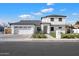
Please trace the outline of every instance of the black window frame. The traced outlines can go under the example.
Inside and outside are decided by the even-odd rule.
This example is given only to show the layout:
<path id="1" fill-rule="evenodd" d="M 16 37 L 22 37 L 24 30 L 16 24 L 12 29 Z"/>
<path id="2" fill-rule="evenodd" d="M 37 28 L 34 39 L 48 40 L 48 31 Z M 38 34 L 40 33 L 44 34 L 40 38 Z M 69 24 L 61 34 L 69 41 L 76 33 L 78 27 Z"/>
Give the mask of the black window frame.
<path id="1" fill-rule="evenodd" d="M 51 29 L 49 30 L 54 31 L 54 27 L 51 27 Z M 53 29 L 52 29 L 53 28 Z"/>
<path id="2" fill-rule="evenodd" d="M 54 18 L 51 18 L 51 21 L 54 21 Z"/>
<path id="3" fill-rule="evenodd" d="M 62 27 L 59 27 L 59 29 L 62 29 Z"/>
<path id="4" fill-rule="evenodd" d="M 62 18 L 59 18 L 59 21 L 62 22 Z"/>
<path id="5" fill-rule="evenodd" d="M 20 28 L 18 26 L 14 26 L 14 28 Z"/>

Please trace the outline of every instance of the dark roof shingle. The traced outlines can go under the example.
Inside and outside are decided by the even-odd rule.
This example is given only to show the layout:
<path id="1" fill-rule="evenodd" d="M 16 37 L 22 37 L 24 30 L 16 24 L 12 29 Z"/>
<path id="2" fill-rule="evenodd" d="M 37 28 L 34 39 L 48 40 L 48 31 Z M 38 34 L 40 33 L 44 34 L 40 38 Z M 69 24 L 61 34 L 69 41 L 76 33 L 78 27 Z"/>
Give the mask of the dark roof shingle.
<path id="1" fill-rule="evenodd" d="M 13 23 L 8 23 L 11 25 L 40 25 L 41 21 L 42 20 L 21 20 L 21 21 Z"/>
<path id="2" fill-rule="evenodd" d="M 41 18 L 52 17 L 66 17 L 68 16 L 60 15 L 49 15 Z"/>

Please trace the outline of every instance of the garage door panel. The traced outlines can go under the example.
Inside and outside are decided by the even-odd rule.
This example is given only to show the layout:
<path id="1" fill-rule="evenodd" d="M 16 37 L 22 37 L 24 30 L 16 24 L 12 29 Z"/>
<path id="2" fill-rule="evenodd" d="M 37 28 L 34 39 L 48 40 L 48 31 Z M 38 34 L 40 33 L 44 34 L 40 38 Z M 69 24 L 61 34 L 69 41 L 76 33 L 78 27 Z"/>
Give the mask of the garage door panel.
<path id="1" fill-rule="evenodd" d="M 21 29 L 17 32 L 19 33 L 17 34 L 33 34 L 34 33 L 34 29 L 32 28 L 30 29 L 23 29 L 25 30 Z"/>
<path id="2" fill-rule="evenodd" d="M 33 34 L 33 31 L 31 30 L 19 30 L 19 34 Z"/>

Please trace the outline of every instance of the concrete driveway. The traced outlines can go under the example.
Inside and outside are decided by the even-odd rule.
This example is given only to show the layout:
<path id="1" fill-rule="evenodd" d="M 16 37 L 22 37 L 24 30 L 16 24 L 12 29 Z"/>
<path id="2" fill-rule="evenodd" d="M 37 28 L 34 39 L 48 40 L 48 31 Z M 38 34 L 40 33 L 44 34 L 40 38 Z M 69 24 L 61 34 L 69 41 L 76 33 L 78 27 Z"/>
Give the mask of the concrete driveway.
<path id="1" fill-rule="evenodd" d="M 30 35 L 17 35 L 5 34 L 0 34 L 0 39 L 19 39 L 30 38 L 32 36 Z"/>

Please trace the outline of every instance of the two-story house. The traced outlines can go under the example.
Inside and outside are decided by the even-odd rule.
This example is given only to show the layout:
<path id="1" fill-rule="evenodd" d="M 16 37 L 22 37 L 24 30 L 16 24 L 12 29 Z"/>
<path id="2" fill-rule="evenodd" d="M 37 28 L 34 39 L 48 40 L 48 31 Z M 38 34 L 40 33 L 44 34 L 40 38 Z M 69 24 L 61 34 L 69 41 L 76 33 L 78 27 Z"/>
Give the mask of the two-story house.
<path id="1" fill-rule="evenodd" d="M 18 22 L 13 23 L 9 23 L 11 27 L 12 31 L 12 34 L 32 34 L 36 32 L 41 31 L 44 33 L 50 34 L 48 33 L 54 32 L 59 29 L 64 33 L 65 33 L 65 20 L 66 16 L 60 15 L 47 15 L 49 16 L 41 17 L 41 20 L 22 20 Z"/>

